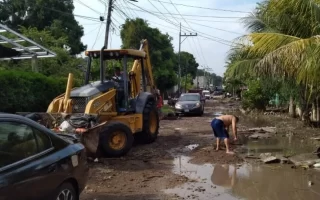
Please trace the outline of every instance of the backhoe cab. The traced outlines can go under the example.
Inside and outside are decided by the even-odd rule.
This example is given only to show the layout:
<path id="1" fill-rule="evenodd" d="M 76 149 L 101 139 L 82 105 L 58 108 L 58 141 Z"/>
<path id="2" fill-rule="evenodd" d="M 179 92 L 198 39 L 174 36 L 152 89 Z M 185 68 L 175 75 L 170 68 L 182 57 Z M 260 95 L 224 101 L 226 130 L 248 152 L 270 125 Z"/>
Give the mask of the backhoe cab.
<path id="1" fill-rule="evenodd" d="M 147 40 L 143 40 L 139 50 L 129 49 L 124 49 L 108 50 L 103 47 L 101 50 L 93 51 L 85 51 L 88 58 L 88 62 L 86 78 L 84 86 L 77 88 L 71 89 L 73 84 L 73 75 L 69 74 L 67 86 L 65 94 L 61 95 L 52 101 L 47 111 L 52 116 L 58 116 L 54 118 L 57 123 L 55 130 L 58 132 L 74 132 L 78 134 L 90 154 L 110 156 L 118 157 L 124 155 L 131 149 L 134 138 L 143 143 L 151 143 L 157 138 L 159 127 L 159 118 L 156 103 L 155 89 L 149 55 Z M 123 74 L 121 79 L 115 78 L 109 78 L 105 79 L 105 75 L 103 62 L 112 59 L 121 61 Z M 100 59 L 100 80 L 95 82 L 89 83 L 92 59 Z M 129 73 L 127 63 L 130 58 L 134 58 L 134 63 Z"/>

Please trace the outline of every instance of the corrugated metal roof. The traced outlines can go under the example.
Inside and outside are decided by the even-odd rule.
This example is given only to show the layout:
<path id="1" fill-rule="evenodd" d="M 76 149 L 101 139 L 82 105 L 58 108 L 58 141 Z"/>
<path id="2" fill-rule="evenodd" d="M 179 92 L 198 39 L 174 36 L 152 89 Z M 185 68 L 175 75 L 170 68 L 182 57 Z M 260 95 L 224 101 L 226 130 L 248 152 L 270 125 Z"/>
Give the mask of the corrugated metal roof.
<path id="1" fill-rule="evenodd" d="M 40 58 L 55 57 L 56 53 L 46 48 L 26 37 L 16 32 L 4 25 L 0 23 L 0 61 L 2 60 L 23 59 Z M 10 33 L 10 35 L 15 36 L 12 38 L 8 38 L 7 34 L 4 33 Z"/>

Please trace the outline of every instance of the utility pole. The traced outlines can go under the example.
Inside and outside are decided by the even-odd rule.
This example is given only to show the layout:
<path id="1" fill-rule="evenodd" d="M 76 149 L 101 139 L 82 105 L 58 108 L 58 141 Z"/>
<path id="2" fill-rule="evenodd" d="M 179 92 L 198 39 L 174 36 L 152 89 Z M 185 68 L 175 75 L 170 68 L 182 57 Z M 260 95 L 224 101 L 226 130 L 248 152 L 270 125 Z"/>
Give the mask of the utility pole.
<path id="1" fill-rule="evenodd" d="M 188 37 L 193 36 L 197 36 L 197 33 L 193 34 L 192 33 L 188 34 L 181 34 L 181 22 L 180 24 L 179 39 L 179 46 L 178 61 L 179 75 L 179 79 L 178 88 L 179 94 L 181 91 L 181 54 L 180 56 L 181 52 L 181 45 L 184 40 Z M 181 42 L 181 37 L 185 37 L 186 38 L 182 41 Z"/>
<path id="2" fill-rule="evenodd" d="M 185 93 L 187 93 L 187 72 L 188 64 L 188 60 L 186 60 L 186 65 L 185 74 L 186 72 L 185 77 Z"/>
<path id="3" fill-rule="evenodd" d="M 110 28 L 111 22 L 111 14 L 112 10 L 113 0 L 109 0 L 108 5 L 108 9 L 107 20 L 106 25 L 105 40 L 104 45 L 106 49 L 108 46 L 108 41 Z"/>

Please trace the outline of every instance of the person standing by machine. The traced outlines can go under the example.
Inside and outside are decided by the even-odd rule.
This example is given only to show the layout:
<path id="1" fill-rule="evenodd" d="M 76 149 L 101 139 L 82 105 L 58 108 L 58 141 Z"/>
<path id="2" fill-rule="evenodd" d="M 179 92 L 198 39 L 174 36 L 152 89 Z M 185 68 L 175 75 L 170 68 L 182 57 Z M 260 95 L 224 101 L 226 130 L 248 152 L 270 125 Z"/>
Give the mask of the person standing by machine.
<path id="1" fill-rule="evenodd" d="M 161 108 L 163 107 L 163 100 L 159 90 L 156 90 L 156 93 L 157 107 L 160 119 L 162 116 Z"/>

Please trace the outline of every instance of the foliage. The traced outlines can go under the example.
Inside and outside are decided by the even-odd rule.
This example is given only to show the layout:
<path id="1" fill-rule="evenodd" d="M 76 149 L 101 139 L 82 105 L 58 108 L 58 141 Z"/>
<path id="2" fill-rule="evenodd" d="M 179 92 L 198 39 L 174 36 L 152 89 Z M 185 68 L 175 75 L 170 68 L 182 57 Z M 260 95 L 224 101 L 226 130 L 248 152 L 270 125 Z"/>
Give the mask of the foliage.
<path id="1" fill-rule="evenodd" d="M 69 52 L 66 49 L 62 48 L 67 39 L 66 35 L 61 34 L 61 37 L 57 38 L 54 37 L 49 29 L 47 29 L 40 31 L 35 28 L 20 27 L 20 31 L 26 36 L 47 48 L 52 50 L 58 55 L 53 58 L 41 58 L 37 59 L 37 64 L 39 72 L 47 76 L 63 77 L 67 77 L 69 73 L 73 73 L 76 78 L 83 78 L 83 74 L 81 72 L 85 68 L 85 63 L 83 59 L 70 56 Z M 4 62 L 0 63 L 1 68 L 6 69 L 10 69 L 26 71 L 31 71 L 31 60 L 17 60 L 13 61 Z"/>
<path id="2" fill-rule="evenodd" d="M 264 110 L 266 106 L 268 103 L 268 97 L 264 94 L 263 90 L 263 86 L 261 81 L 256 79 L 257 80 L 251 80 L 247 82 L 248 88 L 248 90 L 244 92 L 243 97 L 242 105 L 245 109 L 249 108 L 250 109 L 255 109 Z"/>
<path id="3" fill-rule="evenodd" d="M 319 88 L 319 67 L 320 37 L 318 36 L 320 32 L 319 22 L 320 22 L 320 0 L 267 0 L 258 5 L 254 13 L 243 19 L 245 25 L 251 33 L 241 38 L 237 41 L 237 47 L 231 51 L 228 59 L 226 75 L 229 77 L 247 78 L 268 76 L 276 79 L 271 80 L 273 84 L 278 83 L 276 80 L 282 80 L 280 91 L 284 91 L 284 88 L 295 88 L 283 96 L 298 96 L 301 103 L 305 106 L 314 99 Z"/>
<path id="4" fill-rule="evenodd" d="M 204 70 L 200 69 L 198 69 L 197 72 L 197 76 L 206 76 L 208 78 L 208 82 L 213 84 L 215 86 L 221 86 L 223 82 L 223 78 L 220 76 L 219 76 L 214 73 L 209 73 L 209 75 L 207 71 L 205 74 Z"/>
<path id="5" fill-rule="evenodd" d="M 199 65 L 196 61 L 195 57 L 191 54 L 187 52 L 182 51 L 181 53 L 180 51 L 180 55 L 181 71 L 181 75 L 182 77 L 186 75 L 186 74 L 190 74 L 194 80 L 195 76 L 196 78 L 197 73 L 197 69 Z M 178 75 L 179 72 L 178 65 L 178 61 L 175 65 L 175 70 Z M 179 56 L 178 53 L 176 54 L 177 58 Z"/>
<path id="6" fill-rule="evenodd" d="M 0 91 L 1 89 L 0 98 L 1 112 L 8 112 L 12 113 L 19 112 L 45 112 L 51 101 L 57 96 L 64 93 L 67 80 L 66 78 L 55 78 L 47 77 L 38 73 L 26 72 L 10 70 L 11 71 L 3 70 L 0 73 Z M 75 85 L 79 85 L 76 81 Z"/>
<path id="7" fill-rule="evenodd" d="M 73 14 L 74 6 L 72 0 L 30 0 L 26 1 L 18 0 L 3 0 L 0 4 L 0 21 L 14 30 L 18 30 L 20 26 L 28 27 L 32 27 L 37 29 L 41 31 L 47 29 L 51 32 L 54 38 L 60 38 L 65 34 L 67 38 L 65 45 L 68 45 L 71 49 L 70 51 L 71 55 L 78 54 L 86 49 L 86 46 L 81 42 L 81 38 L 84 34 L 83 27 L 79 25 L 75 18 Z"/>
<path id="8" fill-rule="evenodd" d="M 140 41 L 143 39 L 147 39 L 149 44 L 149 51 L 155 79 L 157 86 L 160 90 L 164 90 L 172 88 L 177 82 L 177 76 L 175 72 L 175 63 L 177 63 L 177 57 L 174 51 L 172 43 L 172 38 L 167 34 L 163 34 L 156 28 L 151 28 L 145 20 L 138 18 L 133 20 L 128 18 L 123 25 L 120 33 L 123 45 L 122 44 L 122 48 L 131 48 L 138 49 L 140 45 Z"/>
<path id="9" fill-rule="evenodd" d="M 239 91 L 244 84 L 245 86 L 245 83 L 240 80 L 236 78 L 228 78 L 224 77 L 223 83 L 225 86 L 225 91 L 226 91 L 232 94 L 235 91 Z"/>
<path id="10" fill-rule="evenodd" d="M 192 89 L 193 85 L 193 80 L 192 75 L 188 74 L 187 76 L 182 77 L 181 82 L 181 87 L 186 89 L 187 90 L 188 90 Z"/>
<path id="11" fill-rule="evenodd" d="M 170 113 L 174 113 L 174 109 L 168 105 L 164 105 L 161 109 L 161 112 L 166 115 L 168 115 Z"/>

